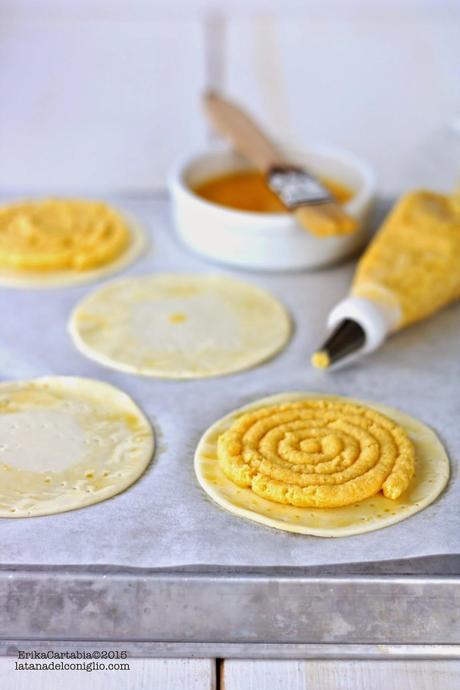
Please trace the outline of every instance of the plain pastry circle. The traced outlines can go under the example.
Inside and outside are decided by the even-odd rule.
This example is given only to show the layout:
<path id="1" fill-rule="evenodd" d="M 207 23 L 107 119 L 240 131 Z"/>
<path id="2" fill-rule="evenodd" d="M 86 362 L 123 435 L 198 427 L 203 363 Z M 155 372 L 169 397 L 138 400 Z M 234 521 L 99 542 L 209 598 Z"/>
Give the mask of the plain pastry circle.
<path id="1" fill-rule="evenodd" d="M 121 492 L 138 479 L 151 460 L 154 448 L 154 436 L 150 423 L 128 395 L 111 385 L 95 380 L 70 377 L 45 377 L 28 381 L 0 383 L 0 517 L 27 517 L 65 512 L 100 502 Z"/>
<path id="2" fill-rule="evenodd" d="M 134 262 L 145 250 L 147 246 L 147 239 L 144 229 L 134 217 L 124 212 L 114 209 L 125 220 L 130 236 L 130 242 L 122 253 L 107 264 L 88 270 L 71 270 L 31 271 L 0 267 L 0 286 L 23 289 L 35 288 L 33 289 L 47 288 L 70 287 L 95 282 L 122 270 Z"/>
<path id="3" fill-rule="evenodd" d="M 106 284 L 89 295 L 78 305 L 71 316 L 69 330 L 78 349 L 89 358 L 112 368 L 131 373 L 162 378 L 183 379 L 199 378 L 228 374 L 252 367 L 270 358 L 284 347 L 289 338 L 291 328 L 290 319 L 284 307 L 265 290 L 220 274 L 179 274 L 168 273 L 126 278 Z"/>
<path id="4" fill-rule="evenodd" d="M 335 537 L 355 535 L 376 530 L 397 523 L 418 512 L 433 502 L 445 488 L 449 477 L 449 460 L 444 448 L 434 431 L 421 422 L 391 407 L 337 396 L 296 392 L 267 397 L 234 411 L 219 420 L 208 429 L 200 440 L 195 453 L 195 470 L 199 483 L 207 494 L 223 508 L 234 514 L 276 529 L 324 537 Z M 408 489 L 398 500 L 392 500 L 384 497 L 382 493 L 355 504 L 338 508 L 300 508 L 273 502 L 258 496 L 249 489 L 239 487 L 224 475 L 217 458 L 217 439 L 240 416 L 249 411 L 269 406 L 300 400 L 305 398 L 330 399 L 368 406 L 392 419 L 407 432 L 416 449 L 416 470 Z"/>

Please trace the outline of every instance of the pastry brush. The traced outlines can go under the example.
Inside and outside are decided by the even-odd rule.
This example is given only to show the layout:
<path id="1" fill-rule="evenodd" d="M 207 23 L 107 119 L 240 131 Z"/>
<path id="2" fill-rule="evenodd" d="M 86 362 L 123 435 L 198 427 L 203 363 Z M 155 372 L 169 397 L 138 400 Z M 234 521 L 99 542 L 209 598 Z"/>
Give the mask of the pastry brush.
<path id="1" fill-rule="evenodd" d="M 204 95 L 204 107 L 206 114 L 216 130 L 229 139 L 238 153 L 242 155 L 264 174 L 268 187 L 276 194 L 288 211 L 292 212 L 301 226 L 315 235 L 320 237 L 353 233 L 357 226 L 356 221 L 347 214 L 321 182 L 317 178 L 304 168 L 290 163 L 271 140 L 247 114 L 236 105 L 226 100 L 211 90 Z"/>

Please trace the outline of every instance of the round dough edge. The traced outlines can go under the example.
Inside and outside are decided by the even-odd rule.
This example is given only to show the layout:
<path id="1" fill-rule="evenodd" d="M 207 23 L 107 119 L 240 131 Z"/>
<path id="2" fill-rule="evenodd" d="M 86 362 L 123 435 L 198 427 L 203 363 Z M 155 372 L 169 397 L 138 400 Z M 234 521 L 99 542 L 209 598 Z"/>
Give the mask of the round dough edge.
<path id="1" fill-rule="evenodd" d="M 85 493 L 79 497 L 80 491 L 68 501 L 64 500 L 53 508 L 46 508 L 29 511 L 0 509 L 0 518 L 27 518 L 53 515 L 68 512 L 100 503 L 121 493 L 135 483 L 144 473 L 154 458 L 155 448 L 155 432 L 149 420 L 142 410 L 130 396 L 118 387 L 100 380 L 86 377 L 64 376 L 43 376 L 31 379 L 0 381 L 0 395 L 5 391 L 19 391 L 28 387 L 33 386 L 35 390 L 44 389 L 64 393 L 68 390 L 72 392 L 81 391 L 81 401 L 86 397 L 94 401 L 94 397 L 103 401 L 107 410 L 107 399 L 114 410 L 107 411 L 129 416 L 131 423 L 134 418 L 137 424 L 136 433 L 142 435 L 142 443 L 135 446 L 136 457 L 134 463 L 134 467 L 125 476 L 117 477 L 116 481 L 110 483 L 102 490 L 97 493 Z M 46 469 L 43 473 L 37 473 L 37 483 L 41 474 L 47 475 L 53 472 Z M 79 397 L 73 394 L 72 398 Z M 44 488 L 40 483 L 39 488 Z"/>
<path id="2" fill-rule="evenodd" d="M 230 375 L 254 368 L 275 357 L 285 348 L 291 338 L 293 327 L 292 319 L 287 309 L 281 301 L 267 290 L 252 283 L 240 280 L 226 274 L 212 273 L 190 273 L 158 272 L 122 277 L 106 283 L 86 295 L 73 309 L 68 320 L 68 331 L 76 348 L 86 357 L 108 368 L 140 376 L 162 379 L 183 380 L 209 378 Z M 176 368 L 140 366 L 115 359 L 87 344 L 81 333 L 79 322 L 82 313 L 93 300 L 99 299 L 113 287 L 122 286 L 129 289 L 131 283 L 134 287 L 142 281 L 151 279 L 160 281 L 190 279 L 194 281 L 201 281 L 204 285 L 212 281 L 217 281 L 223 284 L 235 284 L 238 289 L 244 289 L 269 304 L 276 314 L 281 333 L 277 342 L 271 342 L 269 346 L 250 353 L 244 362 L 211 370 L 181 367 Z"/>
<path id="3" fill-rule="evenodd" d="M 201 487 L 210 498 L 222 508 L 235 515 L 274 529 L 312 536 L 334 538 L 363 534 L 396 524 L 421 511 L 435 501 L 445 488 L 450 477 L 450 464 L 446 450 L 434 430 L 419 420 L 395 408 L 382 404 L 350 397 L 310 392 L 292 391 L 262 398 L 234 410 L 213 423 L 200 438 L 194 455 L 194 466 L 196 477 Z M 219 466 L 216 444 L 220 434 L 227 430 L 236 419 L 246 413 L 263 407 L 299 401 L 303 399 L 330 399 L 372 408 L 394 421 L 406 431 L 416 448 L 416 472 L 407 491 L 396 502 L 384 497 L 380 493 L 354 505 L 337 508 L 302 508 L 273 502 L 255 495 L 250 489 L 239 487 L 225 476 Z M 425 487 L 426 493 L 420 500 L 407 503 L 407 495 Z M 420 468 L 420 454 L 424 471 L 432 470 L 434 478 L 421 480 L 416 478 Z"/>

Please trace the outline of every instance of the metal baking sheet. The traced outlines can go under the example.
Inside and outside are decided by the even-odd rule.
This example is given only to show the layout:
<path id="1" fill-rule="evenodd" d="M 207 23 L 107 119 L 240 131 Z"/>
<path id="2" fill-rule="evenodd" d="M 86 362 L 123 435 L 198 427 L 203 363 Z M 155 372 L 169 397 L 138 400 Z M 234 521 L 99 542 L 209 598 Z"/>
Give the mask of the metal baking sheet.
<path id="1" fill-rule="evenodd" d="M 310 351 L 323 339 L 326 316 L 330 308 L 346 293 L 354 268 L 353 262 L 316 272 L 275 274 L 234 271 L 213 265 L 186 251 L 174 237 L 166 200 L 111 199 L 136 215 L 152 233 L 151 251 L 127 272 L 139 274 L 154 271 L 223 271 L 265 287 L 284 302 L 293 316 L 296 331 L 284 353 L 260 367 L 237 375 L 199 381 L 179 382 L 137 377 L 105 369 L 77 353 L 65 329 L 70 310 L 93 286 L 48 290 L 0 289 L 0 374 L 3 379 L 26 378 L 52 374 L 85 376 L 106 380 L 131 394 L 153 422 L 159 446 L 150 468 L 137 483 L 121 495 L 97 505 L 64 514 L 26 519 L 1 520 L 1 564 L 5 567 L 105 566 L 155 569 L 197 566 L 203 568 L 290 568 L 404 559 L 433 555 L 460 553 L 460 501 L 456 462 L 460 449 L 460 408 L 459 307 L 454 305 L 433 318 L 398 335 L 365 361 L 327 375 L 313 370 L 308 363 Z M 452 478 L 444 494 L 434 505 L 398 525 L 374 533 L 335 540 L 290 534 L 266 528 L 227 513 L 212 503 L 197 484 L 193 470 L 193 451 L 203 431 L 218 418 L 244 404 L 264 396 L 290 390 L 320 391 L 379 401 L 399 408 L 433 426 L 446 444 L 452 463 Z"/>
<path id="2" fill-rule="evenodd" d="M 185 656 L 196 654 L 201 642 L 205 655 L 232 656 L 239 649 L 237 655 L 254 657 L 267 654 L 267 646 L 275 645 L 279 657 L 286 654 L 279 646 L 303 645 L 297 652 L 299 656 L 322 656 L 321 646 L 331 655 L 334 644 L 336 657 L 348 655 L 344 647 L 372 658 L 372 649 L 363 646 L 380 645 L 377 654 L 385 657 L 387 645 L 426 645 L 455 646 L 458 657 L 460 649 L 460 579 L 451 577 L 339 576 L 269 573 L 262 574 L 240 573 L 203 574 L 130 571 L 99 573 L 60 568 L 44 571 L 0 572 L 0 601 L 6 602 L 0 624 L 0 640 L 103 640 L 120 643 L 134 655 L 140 642 L 158 643 L 147 645 L 147 655 L 159 656 L 173 653 Z"/>

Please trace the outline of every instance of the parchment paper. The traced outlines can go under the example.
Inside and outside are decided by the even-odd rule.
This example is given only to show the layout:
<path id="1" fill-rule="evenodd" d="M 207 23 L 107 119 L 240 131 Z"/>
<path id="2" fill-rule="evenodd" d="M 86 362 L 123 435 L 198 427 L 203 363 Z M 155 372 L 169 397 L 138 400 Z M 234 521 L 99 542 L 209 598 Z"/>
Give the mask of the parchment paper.
<path id="1" fill-rule="evenodd" d="M 65 327 L 71 309 L 93 286 L 43 291 L 0 289 L 0 375 L 1 379 L 28 378 L 51 374 L 86 376 L 105 380 L 130 393 L 153 422 L 159 447 L 150 468 L 134 486 L 115 498 L 87 508 L 55 516 L 0 520 L 0 565 L 108 565 L 140 567 L 172 567 L 193 565 L 258 566 L 309 566 L 408 558 L 427 555 L 460 553 L 460 486 L 457 480 L 457 462 L 460 452 L 460 306 L 452 306 L 433 318 L 394 337 L 376 353 L 357 364 L 327 374 L 311 369 L 308 355 L 323 339 L 327 312 L 346 293 L 354 268 L 353 262 L 312 273 L 268 274 L 233 270 L 210 264 L 187 252 L 174 237 L 166 200 L 112 200 L 134 213 L 152 231 L 152 250 L 125 274 L 166 270 L 189 271 L 224 271 L 269 289 L 287 305 L 295 321 L 295 334 L 285 351 L 271 362 L 239 375 L 191 382 L 162 381 L 114 372 L 87 360 L 75 350 Z M 264 396 L 290 390 L 321 391 L 381 402 L 401 409 L 431 425 L 443 439 L 451 458 L 452 476 L 446 491 L 435 504 L 400 524 L 373 533 L 341 539 L 324 539 L 275 531 L 238 518 L 220 509 L 201 491 L 193 472 L 193 453 L 200 436 L 210 424 L 233 409 Z"/>

